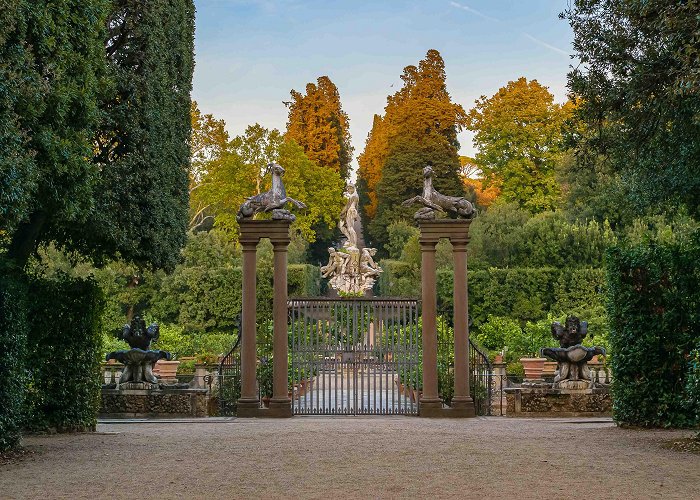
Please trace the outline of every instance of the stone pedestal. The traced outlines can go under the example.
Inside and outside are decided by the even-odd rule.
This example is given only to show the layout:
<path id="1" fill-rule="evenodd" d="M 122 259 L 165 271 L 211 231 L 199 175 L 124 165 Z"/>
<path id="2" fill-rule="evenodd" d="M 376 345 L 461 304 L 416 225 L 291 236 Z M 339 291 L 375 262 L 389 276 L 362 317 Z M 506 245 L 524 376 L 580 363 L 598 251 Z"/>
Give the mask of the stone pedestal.
<path id="1" fill-rule="evenodd" d="M 605 387 L 600 388 L 572 390 L 568 389 L 554 389 L 550 387 L 527 387 L 525 388 L 506 388 L 507 410 L 505 414 L 509 417 L 610 417 L 612 413 L 612 402 L 609 390 Z"/>
<path id="2" fill-rule="evenodd" d="M 101 403 L 99 413 L 101 417 L 123 418 L 164 417 L 207 417 L 208 389 L 161 388 L 151 388 L 154 384 L 129 384 L 130 389 L 102 388 Z"/>
<path id="3" fill-rule="evenodd" d="M 429 417 L 475 417 L 474 401 L 470 395 L 469 378 L 469 347 L 467 276 L 467 246 L 469 239 L 468 233 L 471 219 L 441 219 L 420 221 L 420 239 L 422 262 L 423 393 L 420 403 L 420 416 Z M 447 238 L 453 244 L 454 274 L 454 296 L 455 385 L 451 408 L 443 408 L 441 400 L 438 395 L 437 378 L 437 336 L 436 313 L 437 305 L 435 250 L 436 245 L 441 238 Z"/>
<path id="4" fill-rule="evenodd" d="M 239 398 L 237 416 L 242 417 L 292 417 L 291 400 L 288 395 L 287 284 L 287 247 L 290 241 L 289 230 L 290 220 L 255 220 L 245 219 L 240 222 L 240 241 L 243 251 L 242 316 L 241 361 L 241 397 Z M 269 238 L 274 248 L 273 321 L 274 325 L 273 344 L 273 395 L 269 409 L 260 409 L 256 379 L 257 358 L 256 351 L 256 251 L 258 243 L 263 238 Z"/>

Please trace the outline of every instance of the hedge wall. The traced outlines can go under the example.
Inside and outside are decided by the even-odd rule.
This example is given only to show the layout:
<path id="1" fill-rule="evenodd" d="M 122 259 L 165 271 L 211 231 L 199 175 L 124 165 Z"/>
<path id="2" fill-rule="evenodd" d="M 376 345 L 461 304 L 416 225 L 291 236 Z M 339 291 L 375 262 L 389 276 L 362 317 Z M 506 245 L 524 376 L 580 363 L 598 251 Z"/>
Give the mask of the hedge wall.
<path id="1" fill-rule="evenodd" d="M 605 273 L 602 269 L 581 268 L 569 269 L 545 268 L 490 268 L 486 269 L 470 269 L 468 273 L 469 301 L 470 314 L 477 327 L 486 322 L 489 316 L 514 318 L 522 323 L 543 319 L 550 313 L 561 316 L 571 313 L 578 314 L 587 319 L 604 315 Z M 420 272 L 404 262 L 384 259 L 381 263 L 384 271 L 380 279 L 380 291 L 383 296 L 405 296 L 420 297 Z M 438 307 L 445 312 L 451 310 L 453 294 L 453 270 L 445 268 L 437 270 Z"/>
<path id="2" fill-rule="evenodd" d="M 27 334 L 26 285 L 23 279 L 15 274 L 0 267 L 1 274 L 0 281 L 0 451 L 14 447 L 19 444 L 25 393 L 25 359 Z"/>
<path id="3" fill-rule="evenodd" d="M 33 430 L 52 429 L 59 431 L 87 430 L 94 429 L 99 405 L 100 389 L 101 335 L 100 320 L 104 304 L 101 291 L 93 279 L 75 279 L 60 275 L 51 280 L 30 280 L 29 293 L 30 298 L 27 365 L 29 369 L 25 426 Z"/>
<path id="4" fill-rule="evenodd" d="M 288 266 L 288 297 L 313 296 L 318 296 L 320 293 L 320 287 L 321 279 L 319 267 L 307 264 L 292 264 Z"/>
<path id="5" fill-rule="evenodd" d="M 610 250 L 607 257 L 607 273 L 609 285 L 608 310 L 611 326 L 611 344 L 616 353 L 611 365 L 614 374 L 613 391 L 613 415 L 616 421 L 627 424 L 645 426 L 685 427 L 700 425 L 698 384 L 692 382 L 697 373 L 692 367 L 694 362 L 692 352 L 700 346 L 700 230 L 681 241 L 661 244 L 650 243 L 627 248 L 617 247 Z"/>

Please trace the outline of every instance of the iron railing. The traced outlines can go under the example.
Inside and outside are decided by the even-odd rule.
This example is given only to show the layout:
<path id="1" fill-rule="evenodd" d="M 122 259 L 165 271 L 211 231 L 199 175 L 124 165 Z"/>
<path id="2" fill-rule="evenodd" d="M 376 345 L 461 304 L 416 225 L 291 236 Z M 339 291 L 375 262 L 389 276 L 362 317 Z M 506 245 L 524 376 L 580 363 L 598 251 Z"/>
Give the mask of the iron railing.
<path id="1" fill-rule="evenodd" d="M 290 382 L 294 414 L 311 415 L 346 415 L 391 414 L 414 415 L 418 412 L 419 389 L 422 377 L 422 354 L 419 326 L 419 301 L 412 299 L 357 298 L 354 299 L 301 298 L 289 300 Z"/>
<path id="2" fill-rule="evenodd" d="M 235 342 L 231 349 L 222 359 L 218 367 L 216 390 L 215 397 L 218 398 L 218 407 L 219 415 L 226 416 L 235 416 L 237 409 L 237 403 L 241 393 L 241 364 L 240 353 L 241 333 L 239 329 L 239 333 Z"/>

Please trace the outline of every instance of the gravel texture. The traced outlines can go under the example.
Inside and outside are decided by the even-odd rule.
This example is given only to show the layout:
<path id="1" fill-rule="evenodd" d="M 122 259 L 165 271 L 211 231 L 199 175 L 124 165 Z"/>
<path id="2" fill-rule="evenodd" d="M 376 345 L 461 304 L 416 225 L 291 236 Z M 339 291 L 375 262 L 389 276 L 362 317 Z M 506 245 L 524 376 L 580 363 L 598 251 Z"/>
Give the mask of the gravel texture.
<path id="1" fill-rule="evenodd" d="M 692 432 L 619 429 L 606 419 L 514 419 L 493 417 L 462 420 L 433 420 L 410 417 L 367 417 L 345 418 L 297 417 L 283 420 L 228 419 L 102 423 L 95 434 L 32 436 L 25 438 L 26 454 L 20 459 L 0 462 L 0 498 L 246 498 L 520 498 L 676 498 L 689 499 L 700 498 L 700 455 L 668 449 L 668 442 L 689 437 Z"/>

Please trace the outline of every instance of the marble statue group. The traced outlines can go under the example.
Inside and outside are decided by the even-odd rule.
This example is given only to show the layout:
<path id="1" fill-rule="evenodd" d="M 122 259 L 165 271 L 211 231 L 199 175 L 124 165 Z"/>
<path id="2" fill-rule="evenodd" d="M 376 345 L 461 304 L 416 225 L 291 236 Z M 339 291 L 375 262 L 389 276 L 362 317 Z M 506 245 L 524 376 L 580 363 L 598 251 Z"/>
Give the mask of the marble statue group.
<path id="1" fill-rule="evenodd" d="M 357 207 L 359 198 L 354 185 L 348 185 L 348 199 L 341 212 L 338 226 L 345 239 L 341 249 L 329 248 L 329 259 L 327 265 L 321 267 L 322 276 L 329 279 L 330 286 L 342 295 L 361 295 L 367 290 L 371 289 L 382 270 L 376 263 L 373 258 L 377 250 L 373 248 L 362 248 L 358 242 L 358 238 L 356 226 L 359 221 L 359 213 Z"/>

